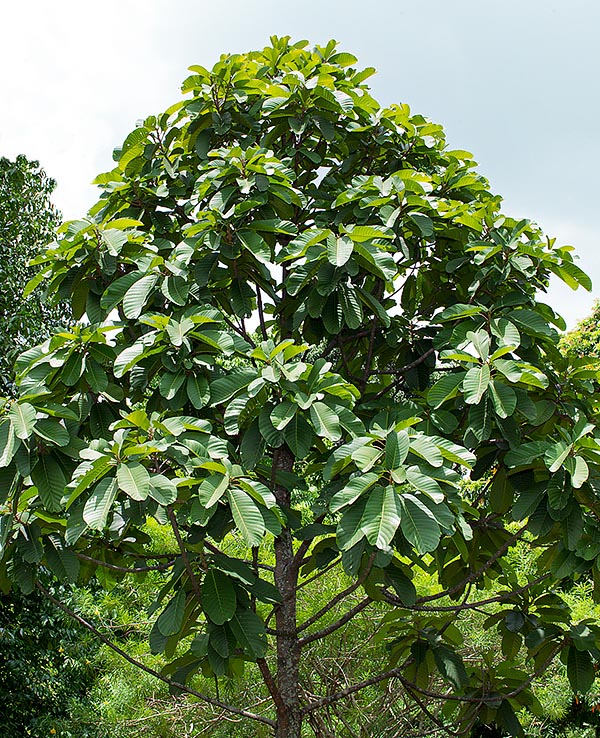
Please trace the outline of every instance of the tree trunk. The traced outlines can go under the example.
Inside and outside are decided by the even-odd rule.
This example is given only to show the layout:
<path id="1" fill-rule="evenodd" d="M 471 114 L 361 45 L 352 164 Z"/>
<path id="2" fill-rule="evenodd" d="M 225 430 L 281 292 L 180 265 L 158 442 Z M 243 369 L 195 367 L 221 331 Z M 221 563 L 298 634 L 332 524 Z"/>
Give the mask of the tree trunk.
<path id="1" fill-rule="evenodd" d="M 275 564 L 274 581 L 282 597 L 282 601 L 275 612 L 277 636 L 277 685 L 281 700 L 277 708 L 277 725 L 275 731 L 276 738 L 300 738 L 302 722 L 300 707 L 299 674 L 299 666 L 300 652 L 296 630 L 296 593 L 298 570 L 295 562 L 292 536 L 289 528 L 284 528 L 275 541 Z M 285 446 L 278 450 L 275 460 L 276 469 L 289 471 L 293 468 L 294 457 Z M 278 504 L 287 508 L 290 504 L 290 495 L 288 490 L 276 484 L 275 494 Z"/>

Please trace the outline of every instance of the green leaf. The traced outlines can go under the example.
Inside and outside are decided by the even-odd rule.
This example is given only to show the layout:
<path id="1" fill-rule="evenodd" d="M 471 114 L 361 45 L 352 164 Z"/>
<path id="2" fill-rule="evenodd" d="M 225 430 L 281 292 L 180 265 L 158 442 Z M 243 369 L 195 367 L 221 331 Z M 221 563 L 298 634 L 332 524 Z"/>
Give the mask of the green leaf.
<path id="1" fill-rule="evenodd" d="M 225 403 L 257 378 L 257 373 L 253 370 L 246 370 L 242 372 L 233 372 L 226 376 L 213 381 L 210 385 L 211 401 L 212 406 Z"/>
<path id="2" fill-rule="evenodd" d="M 517 399 L 516 394 L 510 386 L 493 379 L 489 386 L 489 392 L 494 410 L 499 417 L 506 418 L 513 414 L 517 405 Z"/>
<path id="3" fill-rule="evenodd" d="M 117 471 L 117 479 L 119 488 L 134 500 L 141 501 L 145 500 L 148 496 L 150 489 L 150 477 L 145 467 L 138 462 L 128 462 L 119 464 Z"/>
<path id="4" fill-rule="evenodd" d="M 378 481 L 379 475 L 373 472 L 368 472 L 359 474 L 350 479 L 345 486 L 332 497 L 329 503 L 329 509 L 333 514 L 343 507 L 351 504 Z"/>
<path id="5" fill-rule="evenodd" d="M 49 567 L 53 574 L 60 580 L 75 583 L 78 578 L 80 567 L 80 563 L 74 552 L 60 547 L 47 546 L 46 551 L 46 560 Z"/>
<path id="6" fill-rule="evenodd" d="M 575 693 L 580 695 L 588 692 L 593 684 L 595 677 L 595 672 L 593 660 L 589 652 L 578 650 L 576 646 L 569 646 L 567 654 L 567 674 L 571 687 Z"/>
<path id="7" fill-rule="evenodd" d="M 544 461 L 550 472 L 553 473 L 557 471 L 563 464 L 573 449 L 573 445 L 562 441 L 558 441 L 547 449 L 544 455 Z"/>
<path id="8" fill-rule="evenodd" d="M 286 425 L 283 433 L 285 441 L 296 459 L 302 459 L 307 456 L 316 437 L 312 428 L 306 420 L 300 413 L 296 413 L 290 422 Z"/>
<path id="9" fill-rule="evenodd" d="M 245 653 L 253 659 L 261 658 L 265 655 L 267 648 L 267 641 L 264 623 L 262 621 L 255 612 L 249 609 L 237 609 L 233 616 L 229 622 L 229 626 L 238 642 L 241 646 Z"/>
<path id="10" fill-rule="evenodd" d="M 318 436 L 324 437 L 332 441 L 338 441 L 341 437 L 341 433 L 338 416 L 330 407 L 322 402 L 314 402 L 310 407 L 310 416 L 315 431 Z"/>
<path id="11" fill-rule="evenodd" d="M 183 625 L 185 611 L 186 597 L 185 592 L 182 587 L 170 601 L 158 617 L 156 624 L 159 631 L 163 636 L 168 637 L 176 635 L 181 629 Z"/>
<path id="12" fill-rule="evenodd" d="M 130 319 L 135 319 L 139 317 L 143 311 L 147 300 L 150 294 L 156 286 L 159 276 L 158 274 L 149 274 L 136 281 L 127 291 L 123 298 L 123 310 L 126 317 Z"/>
<path id="13" fill-rule="evenodd" d="M 467 371 L 463 381 L 463 390 L 466 404 L 478 404 L 486 391 L 490 383 L 490 367 L 485 363 L 484 365 L 473 368 Z"/>
<path id="14" fill-rule="evenodd" d="M 241 229 L 237 234 L 244 247 L 257 259 L 264 263 L 269 263 L 271 260 L 271 249 L 265 240 L 255 231 L 245 229 Z"/>
<path id="15" fill-rule="evenodd" d="M 57 420 L 53 418 L 38 419 L 34 427 L 35 434 L 52 444 L 61 447 L 68 445 L 70 441 L 70 436 L 68 430 Z"/>
<path id="16" fill-rule="evenodd" d="M 443 501 L 444 495 L 437 481 L 423 473 L 417 466 L 411 466 L 406 471 L 407 481 L 418 490 L 425 493 L 429 497 L 436 503 Z"/>
<path id="17" fill-rule="evenodd" d="M 296 404 L 286 400 L 278 405 L 271 411 L 270 418 L 275 430 L 282 431 L 294 417 L 298 408 Z"/>
<path id="18" fill-rule="evenodd" d="M 174 481 L 161 474 L 151 475 L 148 495 L 161 505 L 166 506 L 174 503 L 177 498 L 178 492 L 176 484 Z"/>
<path id="19" fill-rule="evenodd" d="M 202 607 L 208 618 L 217 625 L 222 625 L 232 619 L 236 610 L 236 596 L 234 587 L 230 578 L 217 569 L 212 568 L 207 571 L 202 584 Z"/>
<path id="20" fill-rule="evenodd" d="M 461 371 L 454 373 L 445 375 L 430 388 L 427 394 L 427 401 L 429 405 L 436 409 L 449 400 L 455 397 L 459 394 L 459 388 L 465 378 L 466 372 Z"/>
<path id="21" fill-rule="evenodd" d="M 371 491 L 366 504 L 362 519 L 361 526 L 369 543 L 380 549 L 387 549 L 400 523 L 401 511 L 399 500 L 391 484 L 385 488 L 378 486 Z"/>
<path id="22" fill-rule="evenodd" d="M 87 500 L 83 509 L 83 519 L 92 530 L 103 530 L 117 494 L 118 486 L 115 478 L 104 478 L 97 484 L 88 500 Z"/>
<path id="23" fill-rule="evenodd" d="M 352 240 L 347 236 L 343 235 L 339 237 L 332 236 L 327 239 L 327 260 L 333 265 L 339 267 L 344 265 L 350 258 L 354 249 L 354 245 Z"/>
<path id="24" fill-rule="evenodd" d="M 31 478 L 37 489 L 44 507 L 50 512 L 55 512 L 61 509 L 61 499 L 65 493 L 66 479 L 62 468 L 56 459 L 51 455 L 41 455 L 31 473 Z"/>
<path id="25" fill-rule="evenodd" d="M 247 544 L 250 546 L 259 546 L 265 533 L 265 526 L 264 519 L 259 508 L 250 496 L 235 487 L 231 487 L 227 493 L 231 509 L 235 523 Z"/>
<path id="26" fill-rule="evenodd" d="M 25 440 L 32 435 L 36 420 L 36 410 L 32 405 L 26 402 L 21 403 L 13 402 L 8 413 L 8 416 L 12 423 L 12 427 L 15 435 L 20 439 Z"/>
<path id="27" fill-rule="evenodd" d="M 188 375 L 186 383 L 186 390 L 189 400 L 196 409 L 201 409 L 207 405 L 210 400 L 210 393 L 208 381 L 204 375 L 192 373 Z"/>
<path id="28" fill-rule="evenodd" d="M 435 443 L 425 435 L 414 435 L 410 437 L 410 451 L 425 460 L 430 465 L 434 467 L 441 467 L 443 464 L 443 457 L 442 453 Z"/>
<path id="29" fill-rule="evenodd" d="M 405 495 L 400 498 L 402 507 L 401 518 L 401 529 L 408 541 L 414 545 L 418 553 L 422 554 L 435 550 L 439 542 L 440 536 L 439 527 L 430 510 L 413 495 Z"/>
<path id="30" fill-rule="evenodd" d="M 0 467 L 7 467 L 11 462 L 20 444 L 15 435 L 12 424 L 8 419 L 0 423 Z"/>
<path id="31" fill-rule="evenodd" d="M 395 469 L 399 467 L 404 463 L 410 447 L 410 442 L 408 434 L 404 431 L 397 432 L 393 431 L 386 437 L 385 452 L 385 458 L 384 462 L 387 469 Z"/>
<path id="32" fill-rule="evenodd" d="M 465 667 L 462 659 L 459 654 L 442 645 L 432 649 L 435 662 L 438 669 L 443 678 L 450 682 L 456 689 L 460 689 L 468 683 L 468 679 Z"/>

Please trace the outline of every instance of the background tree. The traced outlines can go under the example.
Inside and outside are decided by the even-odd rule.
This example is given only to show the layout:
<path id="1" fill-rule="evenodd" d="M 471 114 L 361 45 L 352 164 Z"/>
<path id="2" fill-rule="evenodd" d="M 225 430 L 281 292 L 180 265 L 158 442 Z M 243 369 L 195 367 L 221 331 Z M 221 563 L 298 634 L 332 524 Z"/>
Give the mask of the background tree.
<path id="1" fill-rule="evenodd" d="M 600 359 L 600 302 L 596 301 L 592 310 L 592 314 L 577 323 L 575 328 L 564 335 L 561 339 L 561 350 L 572 355 L 582 357 L 589 357 L 595 359 Z"/>
<path id="2" fill-rule="evenodd" d="M 23 288 L 34 273 L 27 264 L 53 239 L 55 228 L 60 224 L 60 215 L 50 200 L 56 184 L 37 163 L 21 155 L 12 161 L 4 157 L 0 157 L 0 278 L 2 289 L 0 296 L 0 314 L 2 318 L 0 326 L 0 394 L 4 395 L 13 391 L 13 365 L 18 354 L 43 340 L 52 331 L 65 322 L 64 307 L 53 308 L 37 294 L 23 297 Z"/>
<path id="3" fill-rule="evenodd" d="M 400 104 L 382 110 L 363 82 L 374 70 L 356 71 L 356 58 L 330 44 L 313 49 L 276 38 L 261 52 L 223 57 L 211 71 L 196 66 L 184 84 L 186 99 L 134 130 L 115 153 L 117 167 L 96 180 L 104 192 L 87 219 L 65 224 L 34 282 L 48 278 L 51 292 L 69 301 L 78 324 L 22 355 L 18 363 L 20 400 L 6 404 L 0 427 L 0 458 L 8 507 L 0 526 L 5 584 L 15 580 L 25 593 L 37 588 L 65 610 L 38 579 L 39 565 L 73 581 L 164 571 L 149 645 L 169 662 L 160 673 L 121 650 L 123 656 L 171 685 L 280 737 L 297 738 L 304 729 L 327 736 L 323 714 L 363 691 L 392 680 L 432 727 L 460 734 L 491 723 L 519 735 L 515 709 L 538 709 L 530 684 L 560 656 L 575 692 L 585 693 L 594 681 L 598 628 L 573 618 L 560 586 L 587 571 L 597 575 L 600 448 L 591 401 L 593 372 L 585 360 L 562 356 L 556 346 L 564 321 L 535 297 L 554 272 L 571 286 L 591 286 L 566 247 L 558 247 L 533 224 L 504 216 L 468 152 L 447 150 L 442 129 Z M 325 671 L 316 675 L 305 668 L 306 654 L 368 612 L 388 658 L 372 660 L 365 645 L 362 673 L 343 686 Z M 218 679 L 239 675 L 244 668 L 257 668 L 269 697 L 268 708 L 223 701 Z M 458 625 L 467 612 L 480 614 L 492 644 L 469 652 Z M 171 530 L 169 549 L 158 552 L 146 528 L 149 517 Z M 525 577 L 516 574 L 514 552 L 542 551 Z M 320 578 L 336 570 L 340 575 L 338 591 L 324 603 Z M 118 651 L 112 640 L 87 621 L 86 626 Z"/>

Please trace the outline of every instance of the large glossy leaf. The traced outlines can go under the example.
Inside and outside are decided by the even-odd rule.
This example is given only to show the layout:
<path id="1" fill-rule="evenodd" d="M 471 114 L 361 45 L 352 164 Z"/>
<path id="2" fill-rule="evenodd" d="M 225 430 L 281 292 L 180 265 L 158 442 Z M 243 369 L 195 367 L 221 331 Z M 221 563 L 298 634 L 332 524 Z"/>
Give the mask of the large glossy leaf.
<path id="1" fill-rule="evenodd" d="M 315 438 L 315 434 L 312 428 L 306 420 L 300 413 L 296 413 L 289 423 L 285 426 L 284 433 L 285 441 L 296 458 L 301 459 L 305 458 L 308 454 Z"/>
<path id="2" fill-rule="evenodd" d="M 123 298 L 123 311 L 126 317 L 132 319 L 138 318 L 144 309 L 147 299 L 157 284 L 158 278 L 158 274 L 149 274 L 136 281 L 127 291 Z"/>
<path id="3" fill-rule="evenodd" d="M 474 367 L 466 372 L 463 382 L 463 390 L 466 404 L 478 404 L 486 391 L 490 383 L 490 370 L 488 364 L 477 367 Z"/>
<path id="4" fill-rule="evenodd" d="M 401 517 L 401 529 L 408 541 L 414 545 L 418 553 L 422 554 L 433 550 L 437 547 L 440 537 L 439 527 L 430 510 L 413 495 L 404 495 L 401 499 L 402 510 Z"/>
<path id="5" fill-rule="evenodd" d="M 338 416 L 329 406 L 322 402 L 314 402 L 310 408 L 310 416 L 314 429 L 318 436 L 324 437 L 331 441 L 336 441 L 340 439 L 341 434 Z"/>
<path id="6" fill-rule="evenodd" d="M 349 259 L 352 254 L 354 247 L 352 240 L 347 236 L 343 235 L 339 237 L 333 236 L 327 239 L 327 259 L 332 264 L 339 267 L 344 265 Z"/>
<path id="7" fill-rule="evenodd" d="M 437 409 L 446 402 L 459 394 L 459 389 L 467 372 L 461 371 L 454 373 L 445 375 L 431 387 L 427 394 L 427 401 L 432 407 Z"/>
<path id="8" fill-rule="evenodd" d="M 134 500 L 141 501 L 146 499 L 150 490 L 150 477 L 145 467 L 138 462 L 126 462 L 119 465 L 117 469 L 117 479 L 119 488 Z"/>
<path id="9" fill-rule="evenodd" d="M 186 600 L 185 590 L 179 589 L 176 595 L 170 601 L 159 616 L 156 622 L 158 629 L 163 636 L 167 637 L 175 635 L 181 630 L 183 624 Z"/>
<path id="10" fill-rule="evenodd" d="M 576 694 L 584 694 L 588 692 L 594 682 L 595 676 L 594 664 L 590 652 L 578 650 L 576 646 L 569 646 L 567 656 L 567 674 L 571 687 Z"/>
<path id="11" fill-rule="evenodd" d="M 265 533 L 265 525 L 263 517 L 260 510 L 252 498 L 244 492 L 237 488 L 231 487 L 227 493 L 233 517 L 236 525 L 246 542 L 250 546 L 259 546 Z"/>
<path id="12" fill-rule="evenodd" d="M 229 622 L 229 626 L 237 640 L 246 654 L 254 659 L 261 658 L 265 655 L 267 648 L 267 641 L 264 623 L 262 621 L 255 612 L 249 609 L 237 609 L 233 616 Z"/>
<path id="13" fill-rule="evenodd" d="M 62 467 L 52 455 L 41 455 L 31 473 L 31 478 L 37 489 L 44 507 L 51 512 L 61 510 L 61 499 L 65 493 L 66 479 Z"/>
<path id="14" fill-rule="evenodd" d="M 36 410 L 32 405 L 26 402 L 21 403 L 15 402 L 11 406 L 8 415 L 11 422 L 14 433 L 19 439 L 26 440 L 32 433 L 35 425 L 36 417 Z"/>
<path id="15" fill-rule="evenodd" d="M 88 500 L 87 500 L 83 509 L 83 518 L 86 523 L 91 529 L 100 531 L 104 529 L 109 514 L 112 508 L 118 489 L 116 478 L 104 478 L 97 484 Z"/>
<path id="16" fill-rule="evenodd" d="M 377 486 L 370 492 L 362 518 L 362 528 L 369 543 L 380 549 L 387 549 L 400 523 L 401 511 L 399 500 L 392 486 L 383 487 Z"/>
<path id="17" fill-rule="evenodd" d="M 236 594 L 231 579 L 222 572 L 217 569 L 212 568 L 207 571 L 202 584 L 202 607 L 208 618 L 214 623 L 218 625 L 222 625 L 226 622 L 231 620 L 236 610 Z"/>
<path id="18" fill-rule="evenodd" d="M 9 420 L 0 423 L 0 467 L 7 467 L 11 462 L 15 452 L 20 444 L 15 435 L 12 424 Z"/>

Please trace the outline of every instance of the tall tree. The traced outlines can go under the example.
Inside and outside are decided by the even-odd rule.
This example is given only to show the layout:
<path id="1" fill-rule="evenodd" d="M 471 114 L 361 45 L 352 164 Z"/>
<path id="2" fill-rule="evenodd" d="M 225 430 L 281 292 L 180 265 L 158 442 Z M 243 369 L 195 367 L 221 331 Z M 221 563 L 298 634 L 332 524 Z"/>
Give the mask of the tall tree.
<path id="1" fill-rule="evenodd" d="M 23 296 L 23 289 L 34 273 L 27 263 L 41 252 L 54 236 L 54 232 L 60 221 L 59 213 L 51 202 L 51 195 L 55 188 L 55 183 L 36 162 L 21 155 L 12 161 L 4 157 L 0 158 L 0 279 L 2 286 L 0 298 L 0 394 L 12 393 L 14 380 L 13 365 L 18 354 L 41 341 L 64 320 L 63 309 L 53 308 L 38 295 Z"/>
<path id="2" fill-rule="evenodd" d="M 579 357 L 589 357 L 593 359 L 600 359 L 600 301 L 596 301 L 589 316 L 578 322 L 574 329 L 564 334 L 561 340 L 561 350 Z"/>
<path id="3" fill-rule="evenodd" d="M 559 587 L 587 570 L 598 576 L 600 439 L 594 422 L 589 365 L 557 351 L 559 315 L 535 298 L 555 273 L 574 288 L 591 286 L 567 248 L 558 247 L 532 223 L 508 218 L 467 152 L 447 149 L 442 128 L 400 104 L 382 109 L 364 83 L 374 70 L 356 70 L 356 58 L 330 44 L 313 49 L 276 37 L 264 51 L 222 57 L 211 71 L 196 66 L 183 86 L 186 99 L 135 129 L 115 153 L 116 167 L 96 179 L 104 191 L 88 218 L 64 225 L 38 276 L 69 301 L 79 324 L 22 355 L 18 363 L 20 400 L 7 404 L 0 425 L 0 458 L 8 507 L 2 519 L 3 577 L 26 592 L 46 588 L 36 579 L 39 565 L 74 581 L 107 567 L 112 573 L 162 568 L 166 582 L 157 594 L 150 646 L 170 662 L 157 677 L 198 698 L 271 728 L 277 738 L 299 738 L 306 724 L 322 736 L 318 713 L 370 687 L 394 678 L 434 725 L 455 733 L 493 722 L 518 735 L 517 709 L 535 707 L 530 683 L 561 656 L 575 690 L 584 693 L 594 680 L 598 630 L 594 623 L 574 623 Z M 362 612 L 370 612 L 390 660 L 381 670 L 364 646 L 364 678 L 342 688 L 306 680 L 302 656 L 310 645 L 332 637 Z M 211 680 L 238 674 L 246 661 L 256 663 L 272 702 L 268 712 L 222 701 Z M 468 611 L 482 613 L 502 648 L 464 662 L 457 624 Z M 150 516 L 171 529 L 173 547 L 159 559 L 143 526 Z M 516 545 L 544 550 L 527 579 L 517 578 L 511 561 Z M 319 602 L 320 578 L 338 568 L 349 578 L 332 598 Z M 414 572 L 423 568 L 437 584 L 423 591 Z M 485 481 L 474 495 L 466 478 Z"/>

